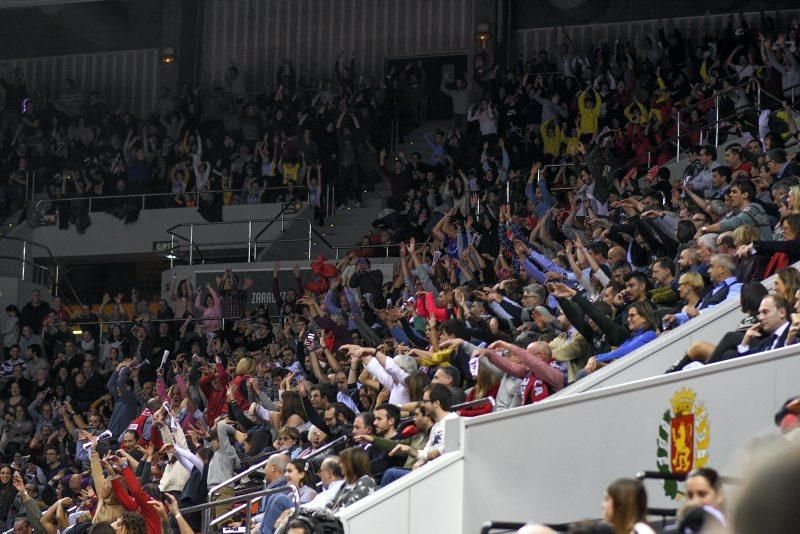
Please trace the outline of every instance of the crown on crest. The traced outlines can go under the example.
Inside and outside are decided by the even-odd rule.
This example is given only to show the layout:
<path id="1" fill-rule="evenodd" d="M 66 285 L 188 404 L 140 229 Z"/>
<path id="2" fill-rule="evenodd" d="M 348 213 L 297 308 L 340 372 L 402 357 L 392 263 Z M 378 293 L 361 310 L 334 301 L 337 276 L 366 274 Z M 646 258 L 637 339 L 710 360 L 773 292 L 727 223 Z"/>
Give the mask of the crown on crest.
<path id="1" fill-rule="evenodd" d="M 673 413 L 675 416 L 688 414 L 692 412 L 693 406 L 695 401 L 696 395 L 691 389 L 683 388 L 677 391 L 670 401 Z"/>

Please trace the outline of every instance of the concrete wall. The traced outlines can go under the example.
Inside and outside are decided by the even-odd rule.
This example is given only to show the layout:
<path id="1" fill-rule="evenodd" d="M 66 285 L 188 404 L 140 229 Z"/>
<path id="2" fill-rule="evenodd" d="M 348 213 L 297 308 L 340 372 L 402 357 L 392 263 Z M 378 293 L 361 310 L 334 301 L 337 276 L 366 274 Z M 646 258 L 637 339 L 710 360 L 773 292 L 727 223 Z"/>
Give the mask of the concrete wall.
<path id="1" fill-rule="evenodd" d="M 181 223 L 199 223 L 194 232 L 194 241 L 199 244 L 216 242 L 247 241 L 248 233 L 247 223 L 206 226 L 201 225 L 206 222 L 194 208 L 172 208 L 168 209 L 150 209 L 142 211 L 137 222 L 127 225 L 112 215 L 100 212 L 91 213 L 92 225 L 80 236 L 72 225 L 68 230 L 61 230 L 54 226 L 40 226 L 30 232 L 31 239 L 49 247 L 55 257 L 98 256 L 113 254 L 151 254 L 154 241 L 169 240 L 168 228 Z M 223 208 L 223 221 L 242 221 L 274 218 L 280 210 L 280 204 L 232 205 Z M 280 224 L 274 224 L 260 239 L 280 239 Z M 253 236 L 268 223 L 253 223 Z M 184 228 L 183 235 L 189 236 L 189 228 Z M 246 244 L 237 247 L 246 250 Z M 287 221 L 287 227 L 295 223 Z M 199 245 L 201 250 L 209 248 Z M 304 224 L 303 220 L 294 222 Z"/>

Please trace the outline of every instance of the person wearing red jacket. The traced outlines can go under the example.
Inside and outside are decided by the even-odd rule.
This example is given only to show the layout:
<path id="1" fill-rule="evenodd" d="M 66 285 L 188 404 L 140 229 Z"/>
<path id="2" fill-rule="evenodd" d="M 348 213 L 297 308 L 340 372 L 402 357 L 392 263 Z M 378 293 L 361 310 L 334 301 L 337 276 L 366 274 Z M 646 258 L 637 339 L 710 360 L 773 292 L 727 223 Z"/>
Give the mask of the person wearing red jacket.
<path id="1" fill-rule="evenodd" d="M 118 500 L 126 510 L 141 514 L 144 518 L 147 525 L 147 530 L 149 534 L 162 534 L 162 527 L 160 515 L 154 506 L 148 502 L 152 500 L 161 501 L 160 490 L 158 495 L 150 495 L 143 489 L 136 476 L 125 461 L 114 469 L 121 467 L 122 478 L 125 482 L 127 489 L 123 486 L 118 474 L 113 475 L 111 481 L 113 490 Z M 157 486 L 153 485 L 154 491 L 158 491 Z"/>
<path id="2" fill-rule="evenodd" d="M 430 292 L 424 292 L 423 298 L 418 298 L 416 302 L 416 311 L 418 315 L 427 319 L 432 314 L 438 322 L 443 323 L 453 316 L 453 308 L 444 308 L 438 307 L 432 293 Z"/>
<path id="3" fill-rule="evenodd" d="M 244 357 L 238 361 L 235 372 L 235 376 L 232 382 L 234 399 L 243 412 L 248 410 L 251 403 L 248 397 L 247 384 L 250 378 L 256 375 L 257 367 L 254 359 L 249 357 Z M 209 423 L 211 426 L 213 423 Z"/>
<path id="4" fill-rule="evenodd" d="M 137 418 L 132 421 L 126 430 L 135 431 L 139 437 L 139 444 L 145 448 L 151 443 L 158 451 L 163 444 L 160 434 L 157 430 L 153 433 L 153 419 L 152 414 L 156 412 L 161 406 L 161 401 L 157 396 L 148 401 L 147 405 Z"/>
<path id="5" fill-rule="evenodd" d="M 225 412 L 227 408 L 226 399 L 229 376 L 225 368 L 220 361 L 215 365 L 215 373 L 209 373 L 200 378 L 199 382 L 201 390 L 207 399 L 205 415 L 205 420 L 207 425 L 212 426 L 218 416 Z"/>

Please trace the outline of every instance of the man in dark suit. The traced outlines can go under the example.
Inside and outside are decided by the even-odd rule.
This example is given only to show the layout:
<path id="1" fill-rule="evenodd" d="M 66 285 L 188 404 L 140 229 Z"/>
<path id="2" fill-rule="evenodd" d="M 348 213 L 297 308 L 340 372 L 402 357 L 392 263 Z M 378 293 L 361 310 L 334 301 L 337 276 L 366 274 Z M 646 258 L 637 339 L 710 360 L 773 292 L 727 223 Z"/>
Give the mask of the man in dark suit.
<path id="1" fill-rule="evenodd" d="M 737 350 L 740 356 L 755 354 L 783 347 L 787 337 L 792 309 L 790 303 L 782 297 L 774 295 L 768 295 L 762 301 L 759 307 L 758 316 L 759 322 L 747 330 L 744 337 Z"/>
<path id="2" fill-rule="evenodd" d="M 794 162 L 789 161 L 786 151 L 781 148 L 775 148 L 767 152 L 765 156 L 767 167 L 774 178 L 775 183 L 779 180 L 790 179 L 800 176 L 800 170 Z"/>

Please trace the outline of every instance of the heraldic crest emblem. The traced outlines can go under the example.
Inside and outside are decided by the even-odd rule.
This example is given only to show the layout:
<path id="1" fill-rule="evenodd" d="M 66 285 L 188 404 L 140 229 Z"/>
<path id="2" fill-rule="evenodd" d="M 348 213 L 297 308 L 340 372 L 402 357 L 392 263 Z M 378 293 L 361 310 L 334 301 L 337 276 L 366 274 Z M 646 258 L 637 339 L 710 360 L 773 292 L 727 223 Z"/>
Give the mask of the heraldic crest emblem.
<path id="1" fill-rule="evenodd" d="M 670 408 L 665 411 L 659 426 L 658 439 L 657 464 L 659 472 L 684 475 L 693 469 L 705 467 L 708 463 L 709 427 L 709 419 L 704 404 L 697 401 L 696 393 L 688 388 L 680 388 L 670 400 Z M 680 498 L 684 495 L 678 488 L 677 480 L 664 480 L 665 494 L 673 499 Z"/>

